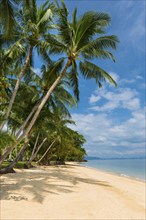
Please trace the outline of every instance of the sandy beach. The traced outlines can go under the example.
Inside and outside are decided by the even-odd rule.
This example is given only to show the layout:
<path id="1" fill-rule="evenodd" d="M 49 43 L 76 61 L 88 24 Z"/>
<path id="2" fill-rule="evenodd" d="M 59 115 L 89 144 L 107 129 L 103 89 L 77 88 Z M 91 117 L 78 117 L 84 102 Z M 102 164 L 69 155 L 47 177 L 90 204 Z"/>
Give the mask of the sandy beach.
<path id="1" fill-rule="evenodd" d="M 0 219 L 3 220 L 31 219 L 40 220 L 54 219 L 58 220 L 63 219 L 73 220 L 80 219 L 88 220 L 96 219 L 103 220 L 101 219 L 111 220 L 115 219 L 134 220 L 139 220 L 146 219 L 145 212 L 145 183 L 135 180 L 99 171 L 91 168 L 87 168 L 74 163 L 70 163 L 64 166 L 50 167 L 39 167 L 26 170 L 17 170 L 17 173 L 13 174 L 1 175 L 1 208 Z"/>

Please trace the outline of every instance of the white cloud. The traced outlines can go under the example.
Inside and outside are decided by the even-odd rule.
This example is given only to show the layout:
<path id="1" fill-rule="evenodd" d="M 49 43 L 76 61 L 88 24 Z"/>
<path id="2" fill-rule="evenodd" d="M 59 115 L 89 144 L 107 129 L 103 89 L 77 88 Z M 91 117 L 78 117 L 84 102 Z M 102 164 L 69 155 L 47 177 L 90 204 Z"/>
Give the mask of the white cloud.
<path id="1" fill-rule="evenodd" d="M 136 82 L 136 80 L 134 79 L 129 79 L 131 80 L 126 79 L 122 79 L 121 81 L 120 79 L 120 84 L 124 84 L 122 85 L 127 84 L 131 84 Z"/>
<path id="2" fill-rule="evenodd" d="M 123 156 L 130 155 L 140 156 L 140 155 L 144 154 L 145 150 L 144 145 L 145 147 L 145 117 L 144 110 L 139 110 L 132 113 L 131 117 L 125 121 L 117 124 L 116 117 L 111 120 L 108 114 L 99 113 L 93 114 L 73 114 L 72 116 L 76 123 L 76 126 L 72 126 L 72 128 L 77 130 L 84 135 L 87 140 L 86 146 L 87 152 L 91 155 L 106 157 L 118 156 L 119 155 Z"/>
<path id="3" fill-rule="evenodd" d="M 142 76 L 138 75 L 137 74 L 136 79 L 138 79 L 142 80 L 144 78 Z"/>
<path id="4" fill-rule="evenodd" d="M 94 97 L 94 104 L 96 101 L 96 97 L 99 100 L 103 99 L 105 101 L 104 104 L 99 105 L 91 107 L 90 108 L 91 110 L 98 111 L 110 111 L 118 108 L 122 108 L 127 109 L 132 111 L 136 110 L 140 108 L 140 101 L 138 97 L 138 93 L 135 89 L 125 88 L 117 88 L 119 89 L 115 89 L 114 92 L 108 91 L 105 89 L 101 91 L 99 89 L 98 95 L 96 90 L 94 95 L 93 93 L 91 97 Z"/>
<path id="5" fill-rule="evenodd" d="M 89 97 L 89 102 L 90 104 L 95 103 L 101 99 L 99 96 L 92 94 L 90 98 Z"/>
<path id="6" fill-rule="evenodd" d="M 124 87 L 122 85 L 121 80 L 118 75 L 114 73 L 113 76 L 115 80 L 118 80 L 121 87 L 115 88 L 114 91 L 111 87 L 100 89 L 96 89 L 89 99 L 89 106 L 88 110 L 92 113 L 88 114 L 72 114 L 73 119 L 76 123 L 76 126 L 72 126 L 73 129 L 77 130 L 84 135 L 87 141 L 85 147 L 89 155 L 94 155 L 102 157 L 111 157 L 115 156 L 125 157 L 129 155 L 134 156 L 142 156 L 145 152 L 145 113 L 143 108 L 142 110 L 139 94 L 137 90 L 132 88 Z M 126 118 L 122 119 L 116 110 L 121 111 L 122 109 L 122 115 L 124 115 L 124 111 L 129 112 L 128 116 L 123 116 Z M 134 83 L 135 79 L 130 82 L 127 79 L 127 83 Z M 138 79 L 142 78 L 138 75 Z M 126 79 L 122 79 L 126 81 Z"/>

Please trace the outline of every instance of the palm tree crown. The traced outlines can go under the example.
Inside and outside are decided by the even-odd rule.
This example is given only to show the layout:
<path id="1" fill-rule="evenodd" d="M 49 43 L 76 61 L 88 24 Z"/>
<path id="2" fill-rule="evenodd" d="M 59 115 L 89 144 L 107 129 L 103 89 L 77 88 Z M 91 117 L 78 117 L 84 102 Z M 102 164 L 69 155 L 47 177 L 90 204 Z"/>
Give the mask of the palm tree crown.
<path id="1" fill-rule="evenodd" d="M 77 9 L 73 11 L 71 23 L 68 19 L 69 14 L 67 8 L 62 0 L 62 9 L 57 2 L 59 20 L 58 18 L 57 24 L 58 34 L 56 38 L 51 40 L 51 35 L 48 35 L 47 38 L 50 43 L 50 53 L 64 53 L 67 57 L 70 62 L 69 63 L 70 70 L 68 75 L 70 82 L 73 87 L 76 96 L 79 100 L 78 77 L 79 69 L 85 79 L 94 78 L 100 87 L 103 81 L 107 80 L 116 85 L 116 83 L 108 73 L 94 63 L 89 60 L 99 58 L 107 59 L 111 59 L 115 61 L 114 57 L 110 51 L 112 49 L 116 49 L 116 46 L 119 41 L 115 35 L 107 36 L 109 35 L 104 35 L 105 29 L 110 23 L 110 16 L 106 13 L 99 13 L 94 11 L 90 11 L 83 14 L 83 16 L 78 19 L 77 16 Z"/>

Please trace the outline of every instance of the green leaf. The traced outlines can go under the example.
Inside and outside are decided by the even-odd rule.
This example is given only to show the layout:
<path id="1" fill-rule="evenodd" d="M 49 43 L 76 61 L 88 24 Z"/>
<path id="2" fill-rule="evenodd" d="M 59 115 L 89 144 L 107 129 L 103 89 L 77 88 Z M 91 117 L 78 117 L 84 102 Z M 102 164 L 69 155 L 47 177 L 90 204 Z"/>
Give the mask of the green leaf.
<path id="1" fill-rule="evenodd" d="M 39 21 L 37 24 L 37 26 L 38 26 L 43 23 L 50 19 L 51 17 L 52 19 L 52 13 L 51 9 L 48 9 L 41 19 Z"/>
<path id="2" fill-rule="evenodd" d="M 115 85 L 116 87 L 117 85 L 117 83 L 115 81 L 108 73 L 98 66 L 88 61 L 83 61 L 85 62 L 80 62 L 80 69 L 84 77 L 88 79 L 93 78 L 94 78 L 99 85 L 100 88 L 102 86 L 102 82 L 106 80 L 108 80 L 110 83 Z"/>

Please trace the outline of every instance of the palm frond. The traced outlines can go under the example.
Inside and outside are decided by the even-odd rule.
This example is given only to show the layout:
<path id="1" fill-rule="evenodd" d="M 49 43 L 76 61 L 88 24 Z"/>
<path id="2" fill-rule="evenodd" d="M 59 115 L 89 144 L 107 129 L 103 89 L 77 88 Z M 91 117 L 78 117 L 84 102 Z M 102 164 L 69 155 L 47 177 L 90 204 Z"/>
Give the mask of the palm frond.
<path id="1" fill-rule="evenodd" d="M 86 79 L 94 78 L 98 84 L 99 86 L 100 87 L 101 87 L 103 82 L 107 80 L 112 84 L 115 84 L 113 85 L 117 86 L 117 84 L 113 78 L 105 71 L 101 68 L 94 64 L 88 61 L 83 61 L 85 62 L 80 62 L 80 64 L 79 64 L 81 72 Z"/>
<path id="2" fill-rule="evenodd" d="M 81 53 L 82 57 L 86 59 L 90 59 L 88 60 L 95 58 L 95 57 L 98 58 L 107 59 L 111 59 L 114 63 L 115 61 L 114 55 L 110 52 L 105 50 L 97 50 L 93 49 L 93 50 L 88 49 L 88 51 L 87 53 L 85 49 L 85 51 Z"/>
<path id="3" fill-rule="evenodd" d="M 98 30 L 108 25 L 109 25 L 110 20 L 110 16 L 106 13 L 100 13 L 92 11 L 88 11 L 90 12 L 87 12 L 82 16 L 78 22 L 78 26 L 77 28 L 75 41 L 78 49 L 79 49 L 89 43 L 93 38 L 93 36 L 97 33 L 97 29 Z"/>
<path id="4" fill-rule="evenodd" d="M 45 81 L 45 86 L 47 89 L 49 85 L 50 86 L 53 81 L 57 78 L 58 74 L 62 68 L 64 63 L 65 58 L 63 58 L 59 59 L 57 62 L 53 62 L 52 65 L 50 65 L 48 69 L 44 68 L 43 69 L 44 71 L 42 76 L 44 81 Z"/>
<path id="5" fill-rule="evenodd" d="M 22 44 L 22 41 L 24 40 L 21 39 L 17 41 L 7 50 L 7 56 L 13 59 L 18 58 L 21 56 L 23 56 L 21 55 L 25 52 L 25 48 Z"/>
<path id="6" fill-rule="evenodd" d="M 39 21 L 37 24 L 38 27 L 40 24 L 42 24 L 47 21 L 51 18 L 52 18 L 52 13 L 51 9 L 47 9 L 47 10 L 43 16 Z"/>
<path id="7" fill-rule="evenodd" d="M 3 31 L 4 37 L 8 38 L 12 33 L 15 27 L 16 23 L 15 17 L 16 5 L 16 1 L 14 0 L 0 0 L 0 23 L 2 27 Z"/>
<path id="8" fill-rule="evenodd" d="M 58 100 L 68 106 L 72 107 L 76 105 L 77 105 L 77 103 L 75 99 L 73 97 L 69 92 L 70 91 L 68 91 L 63 87 L 64 83 L 63 85 L 64 82 L 60 82 L 62 83 L 55 88 L 57 89 L 55 89 L 53 94 L 55 98 L 55 100 L 59 101 Z"/>
<path id="9" fill-rule="evenodd" d="M 77 8 L 75 8 L 74 12 L 73 10 L 72 19 L 72 23 L 73 29 L 76 33 L 77 25 Z"/>
<path id="10" fill-rule="evenodd" d="M 58 10 L 59 18 L 57 22 L 58 27 L 59 35 L 62 39 L 65 44 L 68 45 L 68 44 L 72 44 L 72 29 L 68 21 L 68 14 L 69 14 L 65 4 L 63 0 L 62 3 L 62 8 L 58 5 L 60 4 L 57 4 Z"/>
<path id="11" fill-rule="evenodd" d="M 113 35 L 109 36 L 103 36 L 96 39 L 92 41 L 83 47 L 78 51 L 80 51 L 84 53 L 85 52 L 87 54 L 89 50 L 89 54 L 90 53 L 95 50 L 96 51 L 100 50 L 100 51 L 105 49 L 108 48 L 116 49 L 116 46 L 119 41 L 117 37 L 118 36 Z"/>
<path id="12" fill-rule="evenodd" d="M 71 71 L 69 73 L 69 81 L 71 85 L 71 86 L 73 89 L 74 94 L 77 100 L 78 102 L 79 100 L 79 90 L 78 86 L 79 88 L 78 81 L 78 74 L 77 65 L 75 61 L 72 61 Z"/>
<path id="13" fill-rule="evenodd" d="M 10 145 L 15 143 L 15 139 L 14 136 L 10 135 L 8 132 L 4 131 L 2 132 L 0 132 L 0 150 L 4 149 L 6 146 Z"/>
<path id="14" fill-rule="evenodd" d="M 66 46 L 63 43 L 59 42 L 56 38 L 55 40 L 55 35 L 49 34 L 48 35 L 44 35 L 45 41 L 39 40 L 36 45 L 38 52 L 38 54 L 40 50 L 43 51 L 43 50 L 45 51 L 49 50 L 49 53 L 57 54 L 58 53 L 62 53 L 66 50 Z"/>

